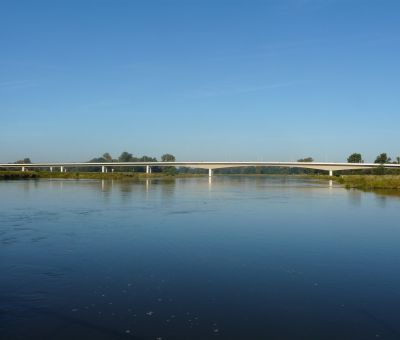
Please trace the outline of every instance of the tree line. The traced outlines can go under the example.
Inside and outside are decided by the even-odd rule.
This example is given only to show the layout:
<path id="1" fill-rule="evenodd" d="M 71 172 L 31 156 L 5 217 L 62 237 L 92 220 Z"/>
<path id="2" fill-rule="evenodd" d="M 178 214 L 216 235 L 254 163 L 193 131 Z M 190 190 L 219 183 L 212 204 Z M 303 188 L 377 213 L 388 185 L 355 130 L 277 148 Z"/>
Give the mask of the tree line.
<path id="1" fill-rule="evenodd" d="M 396 161 L 392 161 L 391 157 L 388 156 L 387 153 L 380 153 L 376 158 L 374 162 L 374 163 L 379 164 L 386 164 L 390 163 L 395 164 L 400 164 L 400 158 L 398 155 L 395 160 Z M 347 159 L 348 163 L 364 163 L 363 156 L 359 153 L 352 153 Z"/>
<path id="2" fill-rule="evenodd" d="M 130 162 L 158 162 L 157 158 L 144 155 L 145 156 L 137 157 L 131 153 L 123 151 L 118 158 L 114 158 L 107 152 L 102 155 L 103 156 L 93 158 L 86 162 L 91 163 L 99 163 Z M 145 168 L 143 166 L 121 167 L 115 166 L 111 168 L 115 171 L 122 172 L 132 171 L 137 172 L 145 172 Z M 178 172 L 177 168 L 173 167 L 164 167 L 152 166 L 152 172 L 161 172 L 172 175 Z M 81 167 L 69 168 L 69 171 L 82 172 L 98 172 L 99 170 L 98 166 L 91 167 Z M 161 155 L 161 162 L 175 162 L 176 159 L 175 156 L 169 153 Z M 23 158 L 12 163 L 15 164 L 30 164 L 33 162 L 28 158 Z M 186 172 L 183 168 L 180 172 Z M 14 170 L 16 169 L 10 168 L 9 170 Z"/>
<path id="3" fill-rule="evenodd" d="M 158 162 L 157 158 L 144 155 L 145 156 L 137 157 L 131 153 L 124 151 L 118 158 L 114 158 L 107 152 L 100 157 L 94 158 L 88 161 L 90 163 L 101 163 L 105 162 L 109 163 L 118 162 Z M 121 167 L 116 166 L 112 167 L 115 171 L 126 172 L 130 171 L 139 172 L 144 172 L 145 170 L 144 166 Z M 164 167 L 152 166 L 152 172 L 161 172 L 172 175 L 178 171 L 175 167 Z M 161 162 L 175 162 L 176 159 L 175 156 L 169 153 L 161 155 Z M 79 171 L 98 171 L 98 168 L 95 167 L 91 168 L 87 168 L 77 169 Z"/>
<path id="4" fill-rule="evenodd" d="M 216 169 L 214 173 L 225 174 L 313 174 L 324 173 L 320 170 L 296 168 L 272 167 L 259 166 L 261 167 L 244 167 L 232 168 Z M 87 163 L 101 163 L 105 162 L 109 163 L 118 162 L 158 162 L 157 158 L 144 155 L 140 157 L 136 157 L 131 153 L 123 151 L 118 158 L 114 158 L 107 152 L 101 156 L 90 159 Z M 206 173 L 208 170 L 200 169 L 196 169 L 184 167 L 166 167 L 152 166 L 152 172 L 161 172 L 172 175 L 178 173 L 190 173 L 197 174 Z M 386 169 L 382 166 L 375 169 L 365 169 L 346 171 L 346 173 L 369 174 L 399 174 L 400 171 L 396 169 Z M 374 163 L 379 164 L 400 164 L 400 158 L 398 155 L 394 161 L 389 157 L 387 153 L 381 153 L 376 158 Z M 347 163 L 365 163 L 361 153 L 353 153 L 347 157 Z M 123 171 L 145 172 L 144 166 L 121 167 L 115 166 L 114 171 Z M 161 156 L 161 162 L 174 162 L 176 159 L 173 154 L 167 153 Z M 71 169 L 71 171 L 86 172 L 91 172 L 98 171 L 98 167 L 87 167 L 83 168 L 77 168 Z M 28 164 L 32 163 L 29 157 L 14 162 L 14 164 Z M 299 162 L 314 162 L 313 157 L 307 157 L 296 160 Z"/>

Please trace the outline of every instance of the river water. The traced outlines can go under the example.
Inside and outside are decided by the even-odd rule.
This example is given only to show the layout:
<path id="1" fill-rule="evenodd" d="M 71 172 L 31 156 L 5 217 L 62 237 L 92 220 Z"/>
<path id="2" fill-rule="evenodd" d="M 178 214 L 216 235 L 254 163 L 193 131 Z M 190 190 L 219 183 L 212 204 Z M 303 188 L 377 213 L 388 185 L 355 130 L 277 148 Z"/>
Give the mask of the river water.
<path id="1" fill-rule="evenodd" d="M 344 189 L 326 182 L 280 177 L 231 177 L 215 176 L 210 183 L 207 177 L 171 180 L 116 181 L 78 180 L 1 181 L 0 189 L 0 339 L 230 339 L 400 339 L 400 198 Z"/>

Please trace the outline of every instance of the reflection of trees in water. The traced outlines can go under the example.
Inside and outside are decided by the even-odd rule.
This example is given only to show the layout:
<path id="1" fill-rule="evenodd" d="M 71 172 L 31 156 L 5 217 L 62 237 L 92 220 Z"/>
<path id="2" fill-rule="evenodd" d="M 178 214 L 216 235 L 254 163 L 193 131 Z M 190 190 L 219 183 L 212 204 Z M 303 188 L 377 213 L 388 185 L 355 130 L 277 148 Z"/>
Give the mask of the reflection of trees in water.
<path id="1" fill-rule="evenodd" d="M 400 199 L 400 190 L 394 189 L 378 189 L 373 191 L 376 195 L 381 196 L 385 198 L 388 198 L 384 196 L 387 196 L 394 197 Z"/>
<path id="2" fill-rule="evenodd" d="M 101 180 L 101 183 L 100 190 L 105 201 L 109 202 L 111 198 L 112 190 L 113 185 L 112 185 L 111 181 L 107 180 Z"/>
<path id="3" fill-rule="evenodd" d="M 134 195 L 145 198 L 148 197 L 149 190 L 155 191 L 159 191 L 162 197 L 168 198 L 173 196 L 175 192 L 176 183 L 176 179 L 173 177 L 169 178 L 161 179 L 129 180 L 101 180 L 101 185 L 97 187 L 102 192 L 104 197 L 111 197 L 113 193 L 119 193 L 119 197 L 124 200 L 131 199 Z"/>
<path id="4" fill-rule="evenodd" d="M 101 180 L 101 190 L 105 198 L 106 197 L 111 197 L 114 191 L 116 191 L 120 193 L 119 197 L 124 200 L 131 197 L 134 191 L 135 193 L 135 187 L 137 186 L 137 182 L 135 181 L 125 181 L 105 180 Z"/>
<path id="5" fill-rule="evenodd" d="M 399 190 L 391 189 L 380 189 L 371 191 L 355 189 L 350 189 L 349 200 L 353 205 L 361 205 L 362 199 L 366 194 L 373 195 L 377 203 L 381 208 L 386 207 L 387 203 L 389 199 L 399 199 L 400 201 L 400 192 Z"/>
<path id="6" fill-rule="evenodd" d="M 168 178 L 164 180 L 163 179 L 162 183 L 157 183 L 160 185 L 161 191 L 161 196 L 164 198 L 169 198 L 173 196 L 174 196 L 176 185 L 176 183 L 175 178 L 168 179 Z"/>
<path id="7" fill-rule="evenodd" d="M 363 193 L 361 191 L 355 190 L 351 190 L 348 196 L 350 204 L 354 206 L 360 206 L 362 202 L 362 197 Z"/>
<path id="8" fill-rule="evenodd" d="M 387 203 L 387 196 L 381 194 L 377 194 L 375 195 L 378 206 L 382 208 L 386 207 Z"/>

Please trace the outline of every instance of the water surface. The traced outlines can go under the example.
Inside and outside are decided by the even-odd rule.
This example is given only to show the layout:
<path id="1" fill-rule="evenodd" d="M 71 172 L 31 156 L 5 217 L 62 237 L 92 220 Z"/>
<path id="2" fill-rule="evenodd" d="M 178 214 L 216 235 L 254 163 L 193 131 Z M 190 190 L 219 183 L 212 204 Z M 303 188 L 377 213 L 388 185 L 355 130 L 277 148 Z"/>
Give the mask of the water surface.
<path id="1" fill-rule="evenodd" d="M 210 182 L 205 178 L 134 182 L 126 181 L 69 180 L 1 181 L 0 189 L 0 339 L 325 339 L 400 339 L 400 198 L 346 190 L 324 182 L 280 177 L 217 177 Z"/>

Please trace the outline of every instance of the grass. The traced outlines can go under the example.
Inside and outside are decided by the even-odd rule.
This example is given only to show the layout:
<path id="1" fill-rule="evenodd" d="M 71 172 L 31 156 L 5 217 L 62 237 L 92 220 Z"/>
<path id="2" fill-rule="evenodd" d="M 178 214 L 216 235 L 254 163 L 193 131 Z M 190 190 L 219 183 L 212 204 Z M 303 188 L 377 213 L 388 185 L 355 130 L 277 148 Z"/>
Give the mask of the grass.
<path id="1" fill-rule="evenodd" d="M 205 175 L 193 174 L 180 174 L 172 175 L 164 173 L 152 173 L 150 174 L 134 172 L 116 172 L 112 173 L 92 172 L 56 172 L 34 171 L 0 171 L 0 179 L 6 180 L 29 179 L 49 178 L 72 179 L 117 179 L 121 180 L 128 179 L 144 179 L 146 178 L 163 179 L 178 177 L 194 177 L 203 176 Z"/>
<path id="2" fill-rule="evenodd" d="M 39 177 L 36 172 L 28 171 L 24 172 L 16 171 L 0 171 L 0 180 L 3 179 L 3 180 L 12 179 L 26 179 L 39 178 Z"/>
<path id="3" fill-rule="evenodd" d="M 355 188 L 365 190 L 390 189 L 400 190 L 400 175 L 345 175 L 340 177 L 335 177 L 334 179 L 341 184 L 342 184 L 347 188 Z"/>

